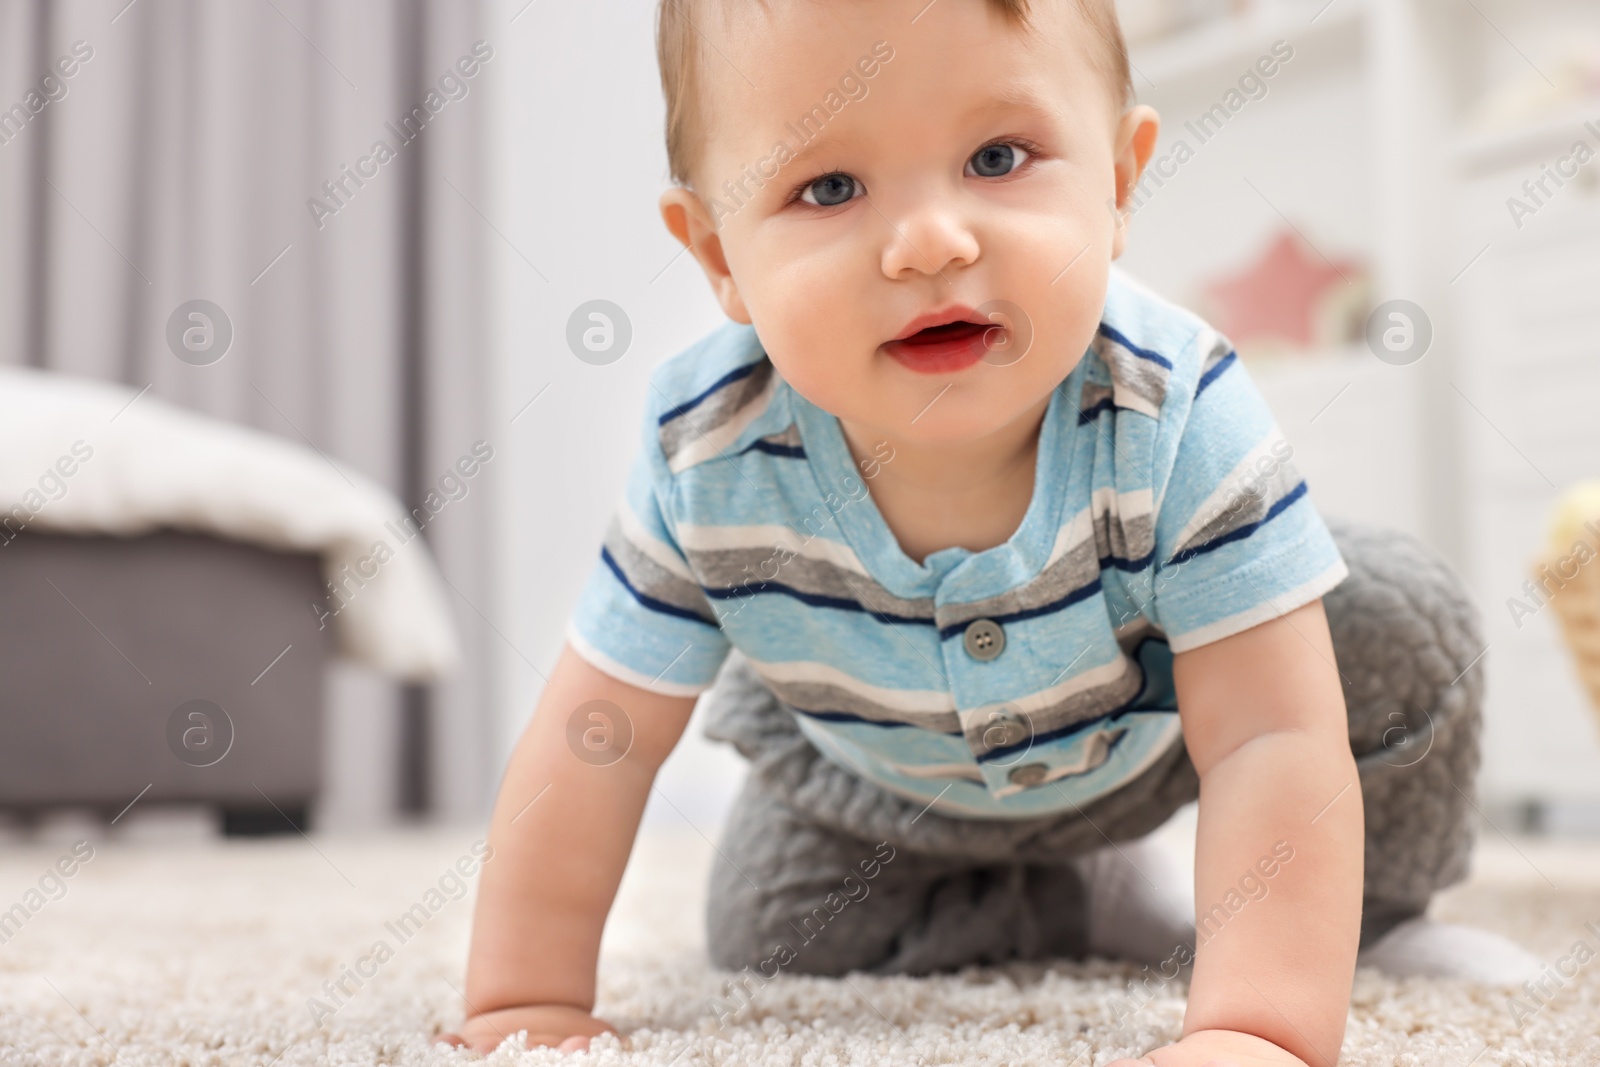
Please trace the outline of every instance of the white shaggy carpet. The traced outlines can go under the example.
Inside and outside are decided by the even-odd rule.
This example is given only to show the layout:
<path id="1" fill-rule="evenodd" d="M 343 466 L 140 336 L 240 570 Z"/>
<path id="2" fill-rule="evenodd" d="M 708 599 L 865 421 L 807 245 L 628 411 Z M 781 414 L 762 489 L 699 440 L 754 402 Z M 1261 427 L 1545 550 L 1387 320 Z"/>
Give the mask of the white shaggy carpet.
<path id="1" fill-rule="evenodd" d="M 143 845 L 99 839 L 92 859 L 57 886 L 46 874 L 70 843 L 8 842 L 0 846 L 0 910 L 40 905 L 0 949 L 0 1064 L 99 1065 L 454 1064 L 478 1061 L 476 1053 L 431 1046 L 430 1036 L 456 1024 L 471 898 L 426 897 L 450 865 L 468 853 L 477 834 L 432 832 L 371 838 Z M 765 986 L 727 1027 L 719 1029 L 709 1004 L 725 981 L 704 963 L 701 901 L 711 848 L 693 829 L 642 839 L 606 936 L 599 1011 L 627 1034 L 599 1039 L 582 1064 L 985 1065 L 1094 1067 L 1178 1036 L 1184 989 L 1171 985 L 1118 1030 L 1114 1005 L 1136 968 L 1104 962 L 983 970 L 934 979 L 781 977 Z M 1359 972 L 1341 1064 L 1404 1067 L 1510 1064 L 1600 1064 L 1600 962 L 1589 962 L 1518 1028 L 1504 989 Z M 1554 965 L 1581 939 L 1600 949 L 1600 880 L 1600 843 L 1508 842 L 1485 830 L 1472 881 L 1435 902 L 1435 917 L 1471 922 L 1513 936 Z M 340 1004 L 324 992 L 323 982 L 357 965 L 373 975 Z M 387 924 L 418 902 L 438 908 L 403 945 Z M 488 1058 L 492 1064 L 573 1062 L 550 1050 L 514 1051 L 508 1044 Z M 396 949 L 391 959 L 360 963 L 380 938 Z M 314 1020 L 309 998 L 337 1011 Z"/>

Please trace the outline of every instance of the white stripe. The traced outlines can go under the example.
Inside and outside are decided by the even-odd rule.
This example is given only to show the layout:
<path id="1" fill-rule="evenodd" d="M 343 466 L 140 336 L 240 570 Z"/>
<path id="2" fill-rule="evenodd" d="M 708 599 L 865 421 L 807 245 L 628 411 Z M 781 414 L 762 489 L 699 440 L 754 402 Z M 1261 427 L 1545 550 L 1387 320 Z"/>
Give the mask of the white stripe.
<path id="1" fill-rule="evenodd" d="M 1159 418 L 1161 409 L 1147 398 L 1130 387 L 1118 381 L 1113 384 L 1113 402 L 1116 407 L 1134 411 L 1154 419 Z"/>
<path id="2" fill-rule="evenodd" d="M 879 758 L 879 762 L 888 769 L 903 776 L 916 779 L 931 778 L 955 778 L 972 781 L 981 784 L 985 782 L 982 772 L 976 762 L 920 765 L 914 764 L 902 764 Z"/>
<path id="3" fill-rule="evenodd" d="M 1181 653 L 1216 641 L 1269 621 L 1316 599 L 1338 585 L 1350 572 L 1341 558 L 1332 566 L 1313 579 L 1251 608 L 1187 633 L 1168 637 L 1168 643 L 1174 653 Z"/>
<path id="4" fill-rule="evenodd" d="M 639 522 L 624 493 L 616 509 L 616 513 L 622 534 L 632 547 L 675 576 L 698 586 L 698 582 L 683 559 L 671 546 L 657 538 Z"/>
<path id="5" fill-rule="evenodd" d="M 777 373 L 771 373 L 762 391 L 731 415 L 725 422 L 706 433 L 692 433 L 670 460 L 668 466 L 674 474 L 698 463 L 721 456 L 754 420 L 764 413 L 774 394 L 778 377 Z M 692 419 L 687 425 L 693 426 L 692 411 L 681 417 Z"/>
<path id="6" fill-rule="evenodd" d="M 685 550 L 708 551 L 750 550 L 770 551 L 781 548 L 804 558 L 827 562 L 867 578 L 871 577 L 864 565 L 849 546 L 841 542 L 818 536 L 803 538 L 790 527 L 782 524 L 720 525 L 687 524 L 679 524 L 677 532 L 679 542 Z"/>
<path id="7" fill-rule="evenodd" d="M 1093 542 L 1095 522 L 1103 515 L 1125 528 L 1135 519 L 1150 515 L 1153 510 L 1153 494 L 1150 488 L 1120 493 L 1113 486 L 1103 486 L 1093 491 L 1090 505 L 1078 512 L 1061 527 L 1045 565 L 1051 565 L 1085 542 Z"/>
<path id="8" fill-rule="evenodd" d="M 1187 546 L 1192 538 L 1231 509 L 1242 495 L 1241 490 L 1246 483 L 1253 483 L 1268 506 L 1284 494 L 1270 495 L 1271 487 L 1278 486 L 1281 490 L 1285 474 L 1293 474 L 1293 469 L 1288 460 L 1278 458 L 1272 451 L 1281 443 L 1287 443 L 1275 423 L 1260 443 L 1251 449 L 1222 480 L 1217 487 L 1197 508 L 1173 542 L 1178 546 Z M 1264 459 L 1270 461 L 1271 478 L 1266 478 L 1257 466 Z"/>
<path id="9" fill-rule="evenodd" d="M 746 658 L 761 677 L 782 684 L 818 684 L 835 686 L 876 705 L 909 715 L 948 715 L 956 710 L 953 693 L 941 690 L 921 690 L 875 686 L 825 663 L 812 661 L 767 662 L 753 659 L 746 654 Z"/>
<path id="10" fill-rule="evenodd" d="M 998 709 L 1014 707 L 1028 714 L 1039 712 L 1076 694 L 1115 682 L 1137 668 L 1132 659 L 1124 654 L 1120 654 L 1111 661 L 1076 674 L 1059 684 L 1027 696 L 1008 701 L 996 702 L 963 712 L 961 717 L 964 730 L 988 721 L 988 716 Z"/>
<path id="11" fill-rule="evenodd" d="M 1153 494 L 1150 488 L 1118 493 L 1110 485 L 1095 490 L 1092 497 L 1092 502 L 1097 512 L 1120 518 L 1123 522 L 1152 514 L 1153 509 Z"/>
<path id="12" fill-rule="evenodd" d="M 1087 541 L 1092 542 L 1094 535 L 1093 521 L 1094 510 L 1092 502 L 1090 507 L 1083 508 L 1061 526 L 1045 566 L 1050 566 Z"/>
<path id="13" fill-rule="evenodd" d="M 1228 356 L 1231 348 L 1225 344 L 1219 344 L 1222 340 L 1221 334 L 1207 324 L 1200 329 L 1191 345 L 1194 350 L 1202 354 L 1203 360 L 1199 377 L 1203 376 Z"/>
<path id="14" fill-rule="evenodd" d="M 712 683 L 696 686 L 657 680 L 625 666 L 594 647 L 578 633 L 573 619 L 569 617 L 565 635 L 570 647 L 592 666 L 615 679 L 648 691 L 668 696 L 695 697 L 710 688 Z"/>

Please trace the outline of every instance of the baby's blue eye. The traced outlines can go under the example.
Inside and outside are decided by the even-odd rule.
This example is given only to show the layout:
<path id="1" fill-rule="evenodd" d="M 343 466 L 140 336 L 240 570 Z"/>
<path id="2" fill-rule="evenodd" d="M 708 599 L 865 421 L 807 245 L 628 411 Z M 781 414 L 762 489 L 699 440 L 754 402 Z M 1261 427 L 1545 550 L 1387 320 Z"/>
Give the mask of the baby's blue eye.
<path id="1" fill-rule="evenodd" d="M 853 178 L 841 173 L 834 173 L 819 178 L 806 187 L 801 196 L 802 201 L 820 207 L 836 206 L 848 202 L 858 189 L 858 184 Z"/>
<path id="2" fill-rule="evenodd" d="M 969 174 L 982 177 L 999 177 L 1018 169 L 1028 157 L 1028 153 L 1018 145 L 1011 143 L 996 143 L 984 147 L 974 154 L 969 161 Z"/>

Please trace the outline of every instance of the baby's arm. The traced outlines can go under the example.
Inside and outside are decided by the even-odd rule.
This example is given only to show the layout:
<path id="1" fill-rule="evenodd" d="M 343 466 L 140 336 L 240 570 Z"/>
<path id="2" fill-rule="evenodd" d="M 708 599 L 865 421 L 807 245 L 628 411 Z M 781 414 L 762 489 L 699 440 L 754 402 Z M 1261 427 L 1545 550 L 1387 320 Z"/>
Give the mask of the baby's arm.
<path id="1" fill-rule="evenodd" d="M 1148 1056 L 1159 1067 L 1198 1067 L 1215 1059 L 1243 1064 L 1296 1064 L 1332 1067 L 1338 1059 L 1346 1022 L 1358 943 L 1363 882 L 1364 826 L 1362 796 L 1348 735 L 1347 715 L 1324 609 L 1319 600 L 1250 630 L 1175 656 L 1174 677 L 1186 745 L 1201 779 L 1196 854 L 1197 947 L 1182 1040 Z M 1278 841 L 1294 850 L 1288 863 L 1272 855 Z M 1268 889 L 1258 900 L 1245 895 L 1258 882 Z M 1263 878 L 1262 858 L 1275 873 Z"/>
<path id="2" fill-rule="evenodd" d="M 592 1016 L 601 933 L 626 864 L 656 772 L 679 739 L 695 704 L 695 698 L 665 696 L 623 683 L 596 669 L 565 644 L 530 722 L 511 756 L 491 819 L 488 840 L 494 851 L 481 872 L 466 979 L 467 1018 L 459 1038 L 480 1051 L 490 1051 L 517 1030 L 528 1030 L 528 1044 L 584 1048 L 589 1037 L 613 1028 Z M 578 758 L 567 742 L 568 719 L 579 705 L 600 698 L 621 707 L 632 724 L 632 745 L 620 761 L 600 766 Z"/>

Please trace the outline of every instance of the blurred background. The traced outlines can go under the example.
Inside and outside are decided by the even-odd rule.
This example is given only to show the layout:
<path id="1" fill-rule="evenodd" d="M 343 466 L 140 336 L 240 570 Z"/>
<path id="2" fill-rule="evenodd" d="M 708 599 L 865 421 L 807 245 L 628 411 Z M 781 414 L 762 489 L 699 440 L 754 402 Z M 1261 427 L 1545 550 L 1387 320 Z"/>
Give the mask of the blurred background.
<path id="1" fill-rule="evenodd" d="M 661 225 L 655 202 L 667 183 L 651 2 L 521 0 L 195 0 L 0 0 L 0 508 L 0 812 L 14 834 L 66 818 L 137 832 L 369 831 L 408 822 L 469 823 L 485 818 L 510 747 L 532 711 L 634 454 L 650 369 L 723 321 L 699 270 Z M 1599 662 L 1600 566 L 1571 551 L 1578 537 L 1600 547 L 1600 512 L 1571 493 L 1600 470 L 1600 8 L 1584 0 L 1125 0 L 1137 95 L 1165 117 L 1154 166 L 1137 193 L 1127 270 L 1227 331 L 1274 407 L 1323 512 L 1415 533 L 1453 564 L 1483 612 L 1489 692 L 1480 793 L 1485 815 L 1507 831 L 1600 834 Z M 692 730 L 663 773 L 646 821 L 714 828 L 738 785 L 742 761 Z M 610 339 L 599 353 L 572 340 L 601 320 Z"/>

